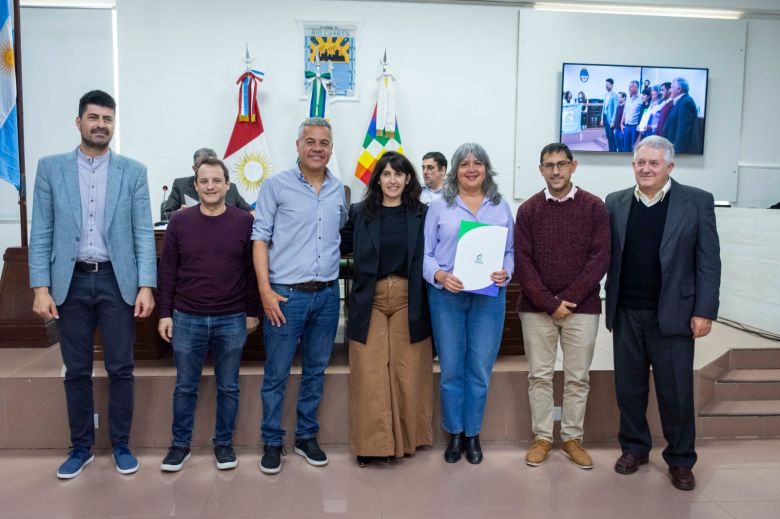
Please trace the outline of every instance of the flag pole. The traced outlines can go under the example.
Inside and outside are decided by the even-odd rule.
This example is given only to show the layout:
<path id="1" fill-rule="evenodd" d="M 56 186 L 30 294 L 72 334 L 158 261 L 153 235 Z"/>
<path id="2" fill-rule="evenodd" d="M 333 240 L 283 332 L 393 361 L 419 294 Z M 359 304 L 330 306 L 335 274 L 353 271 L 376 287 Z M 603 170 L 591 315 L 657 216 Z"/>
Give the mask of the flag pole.
<path id="1" fill-rule="evenodd" d="M 25 248 L 28 246 L 28 232 L 26 192 L 25 156 L 23 118 L 22 64 L 21 55 L 21 34 L 20 11 L 20 0 L 13 0 L 14 12 L 14 57 L 16 88 L 16 98 L 18 141 L 20 178 L 19 198 L 20 220 L 21 246 Z"/>
<path id="2" fill-rule="evenodd" d="M 251 70 L 251 63 L 255 60 L 251 56 L 249 47 L 248 43 L 249 42 L 245 43 L 245 59 L 244 57 L 243 61 L 245 64 L 245 72 L 250 72 Z"/>

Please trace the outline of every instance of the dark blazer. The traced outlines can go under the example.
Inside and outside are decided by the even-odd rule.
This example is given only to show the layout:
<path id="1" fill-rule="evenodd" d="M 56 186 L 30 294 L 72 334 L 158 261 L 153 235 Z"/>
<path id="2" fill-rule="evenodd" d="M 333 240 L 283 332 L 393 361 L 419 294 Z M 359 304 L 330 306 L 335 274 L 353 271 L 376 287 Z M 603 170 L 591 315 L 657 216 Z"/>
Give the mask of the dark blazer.
<path id="1" fill-rule="evenodd" d="M 170 218 L 171 214 L 185 204 L 184 194 L 196 200 L 200 200 L 194 186 L 195 176 L 183 177 L 175 179 L 173 183 L 170 196 L 167 199 L 163 208 L 163 212 Z M 238 191 L 237 186 L 231 182 L 225 201 L 227 205 L 233 206 L 246 211 L 251 211 L 252 207 L 244 200 Z"/>
<path id="2" fill-rule="evenodd" d="M 363 343 L 367 340 L 379 264 L 380 224 L 379 218 L 367 219 L 361 202 L 350 205 L 348 222 L 341 232 L 341 250 L 343 254 L 354 253 L 353 282 L 349 303 L 347 334 L 350 339 Z M 406 217 L 408 254 L 407 258 L 408 280 L 408 313 L 411 342 L 418 342 L 430 337 L 431 331 L 426 289 L 422 273 L 424 253 L 424 223 L 427 206 L 422 203 L 418 210 L 406 209 Z"/>
<path id="3" fill-rule="evenodd" d="M 672 142 L 674 146 L 675 153 L 701 153 L 701 146 L 698 127 L 698 112 L 694 101 L 688 94 L 684 94 L 678 100 L 671 109 L 667 118 L 663 126 L 663 136 Z"/>
<path id="4" fill-rule="evenodd" d="M 665 336 L 678 335 L 691 336 L 690 320 L 693 315 L 714 320 L 718 313 L 721 269 L 720 253 L 712 193 L 684 185 L 672 180 L 669 205 L 659 252 L 661 264 L 662 278 L 658 309 L 659 332 Z M 611 260 L 606 283 L 606 327 L 611 331 L 614 323 L 620 289 L 619 285 L 627 223 L 634 194 L 634 187 L 608 194 L 606 201 L 611 231 Z"/>

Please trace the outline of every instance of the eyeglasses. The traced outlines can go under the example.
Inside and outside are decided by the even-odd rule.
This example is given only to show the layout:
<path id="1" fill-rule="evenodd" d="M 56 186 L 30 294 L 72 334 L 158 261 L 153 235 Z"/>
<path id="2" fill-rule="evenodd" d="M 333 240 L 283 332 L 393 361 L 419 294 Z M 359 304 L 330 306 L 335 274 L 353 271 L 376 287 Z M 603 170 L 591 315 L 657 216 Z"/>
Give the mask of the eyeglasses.
<path id="1" fill-rule="evenodd" d="M 562 160 L 555 163 L 551 162 L 547 162 L 540 164 L 541 169 L 546 172 L 549 173 L 554 171 L 556 167 L 561 171 L 566 169 L 570 167 L 573 161 L 567 160 Z"/>

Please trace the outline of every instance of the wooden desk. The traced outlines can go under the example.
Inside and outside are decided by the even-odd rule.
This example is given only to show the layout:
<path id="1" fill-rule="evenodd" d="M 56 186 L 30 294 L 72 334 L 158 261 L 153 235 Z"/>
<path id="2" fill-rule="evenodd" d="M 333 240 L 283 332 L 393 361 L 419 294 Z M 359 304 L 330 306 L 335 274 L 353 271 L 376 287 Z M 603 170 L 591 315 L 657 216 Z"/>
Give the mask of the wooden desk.
<path id="1" fill-rule="evenodd" d="M 499 354 L 512 355 L 524 355 L 524 346 L 521 323 L 518 312 L 516 311 L 517 303 L 521 293 L 520 286 L 514 278 L 507 287 L 507 298 L 505 312 L 505 318 L 502 339 L 500 347 Z"/>

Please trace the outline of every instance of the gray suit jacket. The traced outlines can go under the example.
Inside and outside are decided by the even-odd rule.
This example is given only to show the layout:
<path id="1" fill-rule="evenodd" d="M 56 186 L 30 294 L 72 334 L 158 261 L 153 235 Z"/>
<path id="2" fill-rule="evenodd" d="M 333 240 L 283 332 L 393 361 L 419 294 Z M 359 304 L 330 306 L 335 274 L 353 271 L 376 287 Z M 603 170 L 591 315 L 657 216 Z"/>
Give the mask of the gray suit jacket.
<path id="1" fill-rule="evenodd" d="M 188 177 L 183 177 L 175 179 L 172 186 L 171 193 L 164 205 L 163 210 L 169 219 L 173 212 L 185 205 L 185 201 L 184 194 L 195 200 L 200 200 L 194 185 L 195 175 Z M 231 182 L 225 201 L 227 205 L 233 206 L 246 211 L 251 211 L 252 207 L 245 201 L 238 191 L 237 186 Z"/>
<path id="2" fill-rule="evenodd" d="M 663 336 L 680 335 L 691 336 L 690 320 L 693 315 L 715 320 L 718 310 L 721 267 L 713 197 L 710 193 L 672 181 L 668 210 L 659 253 L 661 263 L 662 277 L 658 311 L 659 328 Z M 606 283 L 606 326 L 611 331 L 614 323 L 620 289 L 619 285 L 628 218 L 633 198 L 634 187 L 609 194 L 606 201 L 611 230 L 611 260 Z"/>
<path id="3" fill-rule="evenodd" d="M 29 249 L 30 287 L 49 287 L 55 304 L 63 304 L 69 290 L 81 236 L 81 207 L 77 161 L 77 150 L 68 153 L 45 157 L 39 160 L 35 183 L 33 213 Z M 151 214 L 146 167 L 136 161 L 111 152 L 109 161 L 105 216 L 106 242 L 115 275 L 124 301 L 128 304 L 134 304 L 140 286 L 156 287 L 156 256 Z"/>

